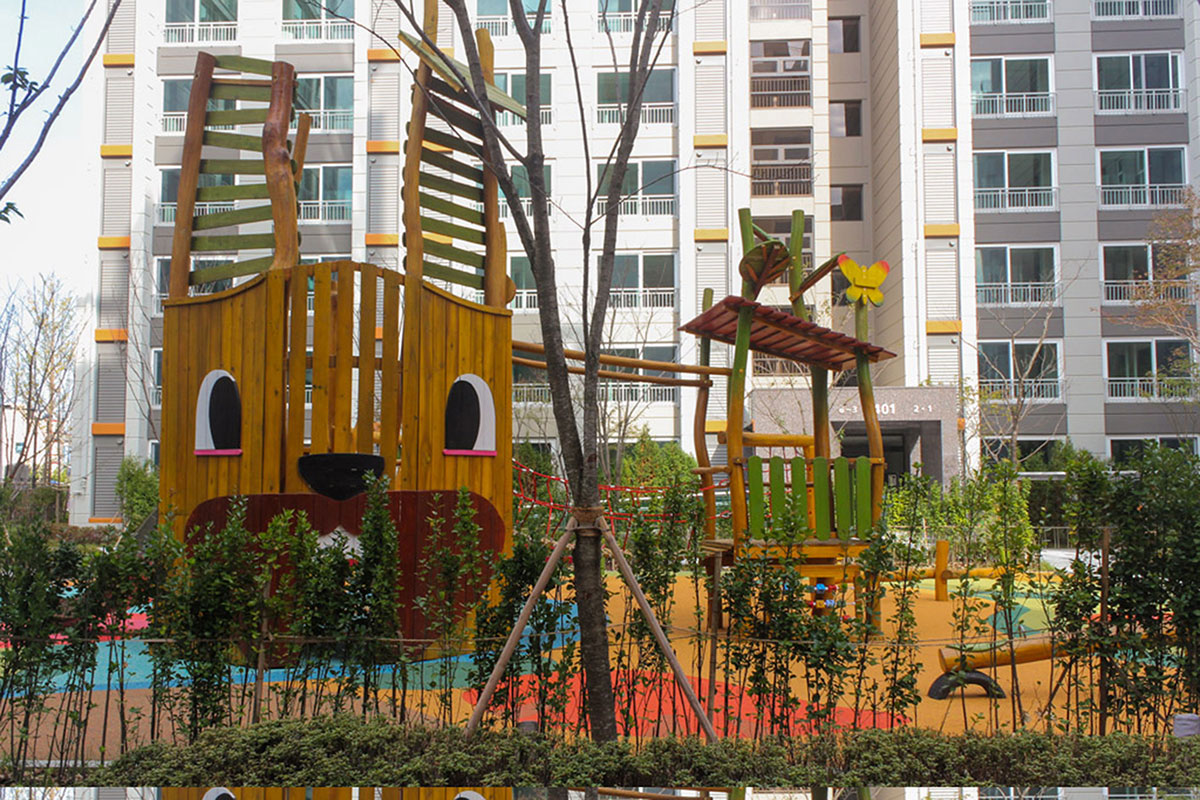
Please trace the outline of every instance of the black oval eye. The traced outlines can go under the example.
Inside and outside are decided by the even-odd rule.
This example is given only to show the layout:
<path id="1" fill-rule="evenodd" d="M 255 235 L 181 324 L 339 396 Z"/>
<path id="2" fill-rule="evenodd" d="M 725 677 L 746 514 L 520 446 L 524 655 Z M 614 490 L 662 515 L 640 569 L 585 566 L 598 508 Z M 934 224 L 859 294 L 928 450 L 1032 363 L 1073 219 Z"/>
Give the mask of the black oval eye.
<path id="1" fill-rule="evenodd" d="M 445 417 L 445 442 L 444 447 L 448 450 L 466 451 L 475 449 L 480 427 L 481 413 L 481 403 L 475 388 L 467 381 L 460 379 L 454 382 L 449 392 Z"/>
<path id="2" fill-rule="evenodd" d="M 209 421 L 214 449 L 219 450 L 240 449 L 241 414 L 239 394 L 235 383 L 230 376 L 222 376 L 214 384 L 211 390 L 209 406 Z"/>

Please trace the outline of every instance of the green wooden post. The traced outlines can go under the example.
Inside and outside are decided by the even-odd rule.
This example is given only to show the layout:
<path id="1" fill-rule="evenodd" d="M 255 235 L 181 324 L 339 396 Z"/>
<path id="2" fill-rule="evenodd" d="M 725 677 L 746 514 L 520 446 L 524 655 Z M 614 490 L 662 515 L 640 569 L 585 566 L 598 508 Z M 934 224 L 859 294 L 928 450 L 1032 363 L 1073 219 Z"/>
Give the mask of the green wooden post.
<path id="1" fill-rule="evenodd" d="M 779 456 L 773 456 L 769 462 L 769 475 L 770 495 L 769 499 L 772 521 L 772 528 L 777 530 L 786 516 L 786 492 L 784 459 Z"/>
<path id="2" fill-rule="evenodd" d="M 824 540 L 829 539 L 832 527 L 831 512 L 831 496 L 829 459 L 824 457 L 817 457 L 812 460 L 813 468 L 813 499 L 815 523 L 815 534 L 817 539 Z"/>
<path id="3" fill-rule="evenodd" d="M 839 540 L 848 541 L 853 534 L 851 486 L 849 460 L 844 457 L 838 457 L 834 462 L 834 493 L 836 509 L 836 529 Z"/>
<path id="4" fill-rule="evenodd" d="M 800 457 L 794 457 L 791 462 L 792 475 L 791 490 L 794 496 L 798 498 L 796 502 L 797 511 L 800 515 L 804 525 L 811 531 L 812 526 L 809 520 L 809 497 L 807 481 L 806 460 Z"/>
<path id="5" fill-rule="evenodd" d="M 749 505 L 748 513 L 750 538 L 762 538 L 764 531 L 765 513 L 763 475 L 763 462 L 761 457 L 752 455 L 747 461 Z"/>
<path id="6" fill-rule="evenodd" d="M 870 533 L 873 527 L 872 510 L 871 464 L 869 458 L 860 457 L 855 460 L 855 491 L 856 535 L 861 539 L 865 539 Z"/>
<path id="7" fill-rule="evenodd" d="M 742 307 L 739 311 L 731 374 L 728 381 L 727 451 L 731 470 L 731 507 L 735 547 L 741 547 L 741 533 L 745 528 L 747 515 L 744 480 L 741 473 L 743 456 L 742 431 L 744 411 L 745 388 L 753 310 L 749 307 Z M 754 248 L 753 224 L 749 209 L 739 209 L 739 223 L 744 254 Z M 756 299 L 758 291 L 754 283 L 743 278 L 742 287 L 742 298 L 752 301 Z"/>

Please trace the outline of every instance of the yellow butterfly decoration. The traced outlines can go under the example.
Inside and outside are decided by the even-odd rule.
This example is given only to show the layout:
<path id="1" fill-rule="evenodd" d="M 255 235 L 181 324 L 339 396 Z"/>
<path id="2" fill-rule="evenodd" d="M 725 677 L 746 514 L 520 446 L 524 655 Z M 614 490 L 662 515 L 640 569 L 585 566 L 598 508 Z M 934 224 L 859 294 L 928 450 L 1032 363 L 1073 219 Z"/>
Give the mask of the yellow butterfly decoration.
<path id="1" fill-rule="evenodd" d="M 888 275 L 890 268 L 886 261 L 879 261 L 865 269 L 847 256 L 843 254 L 838 260 L 838 266 L 850 284 L 846 291 L 847 298 L 853 302 L 862 298 L 877 306 L 882 304 L 884 297 L 879 288 Z"/>

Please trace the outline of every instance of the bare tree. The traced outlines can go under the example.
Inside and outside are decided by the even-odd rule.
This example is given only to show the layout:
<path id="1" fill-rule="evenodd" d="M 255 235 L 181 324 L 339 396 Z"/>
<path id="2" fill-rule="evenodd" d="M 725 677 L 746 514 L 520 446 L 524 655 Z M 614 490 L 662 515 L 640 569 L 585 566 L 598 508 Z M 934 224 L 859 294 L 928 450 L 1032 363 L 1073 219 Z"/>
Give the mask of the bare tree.
<path id="1" fill-rule="evenodd" d="M 7 107 L 2 115 L 4 121 L 0 129 L 0 154 L 4 151 L 21 118 L 28 112 L 39 105 L 39 101 L 55 86 L 60 68 L 69 55 L 76 50 L 83 30 L 94 11 L 98 0 L 91 0 L 74 30 L 62 47 L 46 76 L 40 80 L 33 79 L 22 60 L 27 18 L 27 0 L 22 0 L 16 25 L 15 50 L 12 62 L 0 76 L 0 90 L 8 93 Z M 15 204 L 5 198 L 39 154 L 51 129 L 69 100 L 79 87 L 101 47 L 122 0 L 112 0 L 102 27 L 74 78 L 63 90 L 40 123 L 40 130 L 33 144 L 17 166 L 0 184 L 0 221 L 9 222 L 13 215 L 21 216 Z M 61 10 L 56 4 L 52 11 L 56 13 Z M 49 11 L 52 6 L 42 5 Z"/>

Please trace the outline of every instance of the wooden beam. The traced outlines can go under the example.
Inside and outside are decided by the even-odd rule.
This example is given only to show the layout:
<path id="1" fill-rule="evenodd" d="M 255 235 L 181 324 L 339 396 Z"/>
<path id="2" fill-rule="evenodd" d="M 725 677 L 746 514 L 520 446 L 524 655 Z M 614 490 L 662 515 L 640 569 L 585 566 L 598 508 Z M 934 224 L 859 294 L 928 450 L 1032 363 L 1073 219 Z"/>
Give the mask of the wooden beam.
<path id="1" fill-rule="evenodd" d="M 192 226 L 199 175 L 205 119 L 215 60 L 211 54 L 199 52 L 190 91 L 179 182 L 169 281 L 169 297 L 175 299 L 187 296 L 190 265 Z"/>
<path id="2" fill-rule="evenodd" d="M 702 388 L 707 388 L 711 386 L 711 381 L 674 378 L 663 376 L 645 375 L 600 369 L 597 374 L 600 378 L 623 381 L 673 386 L 684 386 Z M 516 364 L 544 370 L 548 367 L 545 362 L 529 359 L 514 355 L 512 361 Z M 572 374 L 584 374 L 585 368 L 577 366 L 568 366 L 567 371 Z"/>
<path id="3" fill-rule="evenodd" d="M 667 372 L 707 375 L 731 375 L 730 368 L 710 366 L 687 365 L 602 354 L 599 357 L 600 363 L 615 366 L 650 369 Z M 536 343 L 513 341 L 513 351 L 541 354 L 545 353 L 544 345 Z M 585 360 L 585 352 L 564 348 L 565 359 L 580 361 Z"/>

